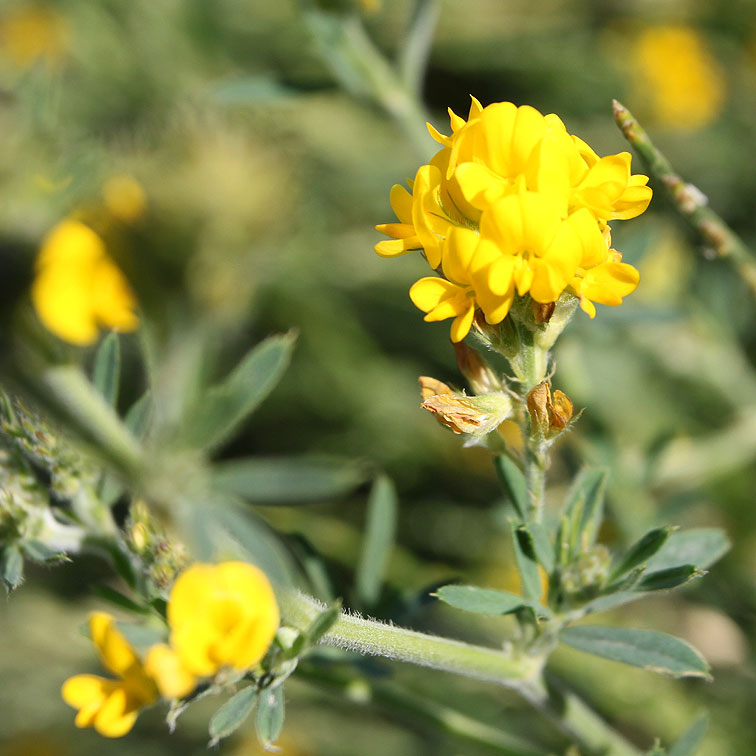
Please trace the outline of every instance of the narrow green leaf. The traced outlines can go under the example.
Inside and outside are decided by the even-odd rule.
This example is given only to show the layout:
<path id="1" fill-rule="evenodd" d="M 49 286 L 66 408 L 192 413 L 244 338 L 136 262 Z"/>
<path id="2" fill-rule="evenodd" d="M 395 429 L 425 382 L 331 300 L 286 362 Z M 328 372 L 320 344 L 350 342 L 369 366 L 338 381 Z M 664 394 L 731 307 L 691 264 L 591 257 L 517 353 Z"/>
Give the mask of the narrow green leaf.
<path id="1" fill-rule="evenodd" d="M 395 535 L 398 504 L 396 493 L 393 483 L 388 477 L 381 475 L 375 481 L 368 500 L 367 509 L 367 520 L 361 556 L 356 577 L 356 592 L 363 603 L 368 606 L 374 605 L 379 597 L 386 567 L 393 544 Z"/>
<path id="2" fill-rule="evenodd" d="M 254 504 L 300 504 L 322 501 L 346 495 L 363 483 L 368 477 L 368 468 L 362 464 L 333 459 L 320 459 L 304 457 L 257 457 L 220 462 L 213 468 L 213 484 L 221 490 L 235 494 Z"/>
<path id="3" fill-rule="evenodd" d="M 508 592 L 468 585 L 452 585 L 444 586 L 438 589 L 435 594 L 441 601 L 457 609 L 470 612 L 491 615 L 505 615 L 521 608 L 531 603 L 522 597 Z"/>
<path id="4" fill-rule="evenodd" d="M 499 455 L 494 458 L 494 464 L 498 478 L 506 495 L 516 512 L 520 520 L 526 520 L 529 509 L 529 496 L 525 476 L 515 462 L 505 455 Z"/>
<path id="5" fill-rule="evenodd" d="M 573 542 L 573 548 L 584 544 L 588 547 L 594 543 L 603 517 L 604 498 L 607 476 L 607 471 L 602 468 L 585 467 L 576 476 L 568 495 L 566 512 L 573 526 L 573 532 L 577 537 Z"/>
<path id="6" fill-rule="evenodd" d="M 655 631 L 628 628 L 591 625 L 584 625 L 565 628 L 559 636 L 562 641 L 582 651 L 620 662 L 677 677 L 691 676 L 709 678 L 709 666 L 697 650 L 681 639 Z"/>
<path id="7" fill-rule="evenodd" d="M 522 527 L 518 527 L 511 519 L 510 523 L 515 559 L 521 579 L 523 597 L 527 599 L 538 601 L 542 593 L 541 583 L 532 535 Z"/>
<path id="8" fill-rule="evenodd" d="M 210 747 L 215 746 L 221 739 L 229 736 L 241 726 L 254 708 L 258 695 L 255 685 L 250 685 L 237 692 L 222 705 L 211 718 L 209 724 L 209 733 L 211 738 Z"/>
<path id="9" fill-rule="evenodd" d="M 136 438 L 142 438 L 147 434 L 152 417 L 152 397 L 151 392 L 147 391 L 139 397 L 129 409 L 126 414 L 123 422 Z"/>
<path id="10" fill-rule="evenodd" d="M 635 568 L 621 578 L 610 584 L 604 589 L 604 594 L 610 594 L 619 591 L 629 591 L 635 588 L 644 573 L 646 569 L 645 565 L 642 565 Z"/>
<path id="11" fill-rule="evenodd" d="M 118 397 L 121 365 L 120 346 L 118 334 L 112 330 L 103 340 L 97 351 L 94 362 L 93 375 L 93 383 L 100 393 L 111 406 L 116 406 Z"/>
<path id="12" fill-rule="evenodd" d="M 203 398 L 190 420 L 186 441 L 194 447 L 205 449 L 217 447 L 229 439 L 244 420 L 249 416 L 274 388 L 287 368 L 290 361 L 296 336 L 290 333 L 267 338 L 251 350 L 224 381 L 212 387 Z"/>
<path id="13" fill-rule="evenodd" d="M 24 576 L 24 561 L 22 553 L 18 546 L 11 544 L 4 548 L 0 556 L 0 573 L 7 592 L 14 590 L 23 582 Z"/>
<path id="14" fill-rule="evenodd" d="M 643 591 L 651 591 L 671 589 L 682 586 L 692 580 L 704 576 L 706 572 L 699 569 L 693 565 L 681 565 L 683 566 L 669 568 L 646 573 L 642 578 L 637 585 L 636 590 Z"/>
<path id="15" fill-rule="evenodd" d="M 668 751 L 668 756 L 694 756 L 698 749 L 708 729 L 709 719 L 707 714 L 702 714 L 675 743 Z"/>
<path id="16" fill-rule="evenodd" d="M 723 530 L 716 528 L 701 528 L 674 532 L 663 546 L 648 562 L 647 569 L 652 570 L 659 570 L 682 565 L 694 564 L 701 569 L 706 569 L 720 559 L 730 548 L 730 543 Z"/>
<path id="17" fill-rule="evenodd" d="M 285 711 L 282 686 L 260 692 L 256 724 L 258 738 L 263 747 L 267 750 L 273 745 L 279 736 L 283 726 Z"/>
<path id="18" fill-rule="evenodd" d="M 338 600 L 329 607 L 320 613 L 306 630 L 305 635 L 308 645 L 313 646 L 317 645 L 322 638 L 334 625 L 341 615 L 341 601 Z"/>
<path id="19" fill-rule="evenodd" d="M 596 613 L 609 610 L 625 604 L 639 600 L 643 598 L 647 595 L 638 591 L 631 591 L 620 591 L 596 598 L 585 605 L 582 609 L 583 614 L 587 614 Z"/>
<path id="20" fill-rule="evenodd" d="M 660 550 L 669 537 L 674 528 L 667 526 L 651 529 L 635 543 L 629 549 L 617 562 L 610 572 L 608 581 L 611 582 L 631 571 L 637 567 L 644 564 L 655 554 Z"/>
<path id="21" fill-rule="evenodd" d="M 142 614 L 149 614 L 150 610 L 138 604 L 131 599 L 119 592 L 108 586 L 102 585 L 94 587 L 93 592 L 101 598 L 115 605 L 125 609 L 131 612 Z"/>
<path id="22" fill-rule="evenodd" d="M 551 541 L 548 531 L 544 525 L 540 523 L 533 522 L 523 526 L 531 535 L 534 549 L 537 560 L 548 574 L 551 574 L 554 568 L 554 547 Z"/>
<path id="23" fill-rule="evenodd" d="M 70 561 L 65 553 L 51 548 L 43 542 L 35 539 L 36 540 L 25 541 L 23 545 L 23 552 L 26 557 L 38 562 L 51 562 Z"/>

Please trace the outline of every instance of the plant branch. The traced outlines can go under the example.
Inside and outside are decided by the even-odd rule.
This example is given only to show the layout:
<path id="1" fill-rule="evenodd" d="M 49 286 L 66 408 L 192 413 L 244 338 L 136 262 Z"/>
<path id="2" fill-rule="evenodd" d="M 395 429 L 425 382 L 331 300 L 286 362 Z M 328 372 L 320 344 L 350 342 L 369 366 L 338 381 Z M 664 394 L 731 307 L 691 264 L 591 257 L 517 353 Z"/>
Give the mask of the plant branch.
<path id="1" fill-rule="evenodd" d="M 703 238 L 718 257 L 730 259 L 753 293 L 756 297 L 756 255 L 709 205 L 706 196 L 695 186 L 686 182 L 676 173 L 668 160 L 657 148 L 632 114 L 619 101 L 613 100 L 613 108 L 615 121 L 627 139 L 643 160 L 652 176 L 663 185 L 679 213 Z"/>

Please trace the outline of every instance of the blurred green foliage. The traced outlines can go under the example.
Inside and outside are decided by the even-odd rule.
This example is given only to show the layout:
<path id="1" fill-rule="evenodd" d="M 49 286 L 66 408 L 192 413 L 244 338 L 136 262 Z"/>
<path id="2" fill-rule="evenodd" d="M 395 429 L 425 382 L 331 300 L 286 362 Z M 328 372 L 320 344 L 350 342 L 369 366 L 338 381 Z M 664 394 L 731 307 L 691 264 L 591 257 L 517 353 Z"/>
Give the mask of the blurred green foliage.
<path id="1" fill-rule="evenodd" d="M 24 309 L 33 256 L 44 233 L 68 213 L 81 213 L 101 230 L 148 305 L 168 320 L 207 319 L 221 336 L 209 372 L 221 375 L 242 351 L 269 333 L 300 329 L 292 367 L 224 456 L 326 453 L 361 461 L 388 473 L 399 491 L 398 543 L 387 566 L 389 591 L 371 611 L 377 615 L 420 591 L 456 577 L 501 589 L 516 589 L 503 502 L 488 453 L 466 448 L 418 409 L 417 375 L 460 383 L 444 324 L 424 324 L 406 292 L 425 267 L 415 256 L 385 261 L 372 254 L 375 223 L 391 220 L 388 187 L 412 175 L 423 156 L 398 124 L 369 101 L 346 94 L 332 78 L 297 2 L 59 0 L 45 7 L 9 0 L 0 3 L 0 311 L 7 331 L 11 304 Z M 623 707 L 633 714 L 616 724 L 641 745 L 682 732 L 702 707 L 712 712 L 703 755 L 752 753 L 749 713 L 755 704 L 754 672 L 756 515 L 752 505 L 756 455 L 756 309 L 745 285 L 724 262 L 708 260 L 659 193 L 649 212 L 626 228 L 616 223 L 614 244 L 641 272 L 641 287 L 620 309 L 601 308 L 594 322 L 579 313 L 558 345 L 556 382 L 584 412 L 578 430 L 560 443 L 550 474 L 550 497 L 559 497 L 582 459 L 608 467 L 610 520 L 601 539 L 622 546 L 654 524 L 722 525 L 730 534 L 735 548 L 709 575 L 672 599 L 660 598 L 616 610 L 628 624 L 676 632 L 697 645 L 713 664 L 714 684 L 655 680 L 650 701 L 648 673 L 560 650 L 557 665 L 611 721 Z M 626 149 L 610 115 L 613 96 L 633 109 L 681 174 L 701 188 L 725 219 L 752 245 L 756 176 L 749 163 L 756 104 L 756 7 L 747 2 L 629 2 L 474 0 L 442 3 L 424 86 L 424 100 L 434 123 L 444 131 L 447 105 L 464 115 L 471 92 L 484 103 L 507 99 L 558 114 L 601 154 Z M 0 611 L 0 754 L 47 754 L 205 752 L 207 710 L 185 717 L 170 742 L 157 711 L 144 716 L 126 741 L 105 744 L 91 731 L 77 731 L 58 691 L 64 678 L 93 666 L 92 653 L 76 631 L 90 607 L 89 587 L 108 573 L 94 560 L 32 573 Z M 461 752 L 458 745 L 383 710 L 336 698 L 299 680 L 288 689 L 284 754 L 449 754 Z M 646 26 L 681 23 L 697 30 L 721 75 L 721 106 L 709 124 L 660 124 L 634 82 L 633 43 Z M 295 509 L 260 507 L 257 512 L 284 532 L 299 535 L 325 556 L 336 592 L 357 603 L 344 578 L 360 560 L 367 490 L 345 499 Z M 519 703 L 465 681 L 396 667 L 394 677 L 494 724 Z M 344 3 L 330 12 L 359 14 L 380 51 L 395 56 L 402 46 L 411 4 L 404 0 Z M 429 598 L 423 606 L 408 604 L 398 622 L 495 644 L 491 626 L 464 621 Z M 105 180 L 121 173 L 135 176 L 146 192 L 146 212 L 134 222 L 115 219 L 101 195 Z M 144 385 L 125 338 L 123 409 L 138 397 Z M 238 736 L 219 746 L 222 754 L 257 754 L 254 736 Z M 516 707 L 516 730 L 526 731 L 533 715 Z M 37 25 L 17 25 L 34 8 Z M 12 41 L 25 34 L 21 54 Z"/>

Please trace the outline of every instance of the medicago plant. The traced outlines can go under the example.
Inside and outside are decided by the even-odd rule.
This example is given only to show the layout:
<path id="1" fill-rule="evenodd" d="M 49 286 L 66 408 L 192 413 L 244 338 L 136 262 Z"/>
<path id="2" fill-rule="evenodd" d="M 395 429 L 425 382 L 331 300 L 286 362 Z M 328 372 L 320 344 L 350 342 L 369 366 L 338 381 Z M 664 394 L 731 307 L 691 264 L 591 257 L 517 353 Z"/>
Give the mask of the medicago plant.
<path id="1" fill-rule="evenodd" d="M 462 612 L 510 618 L 495 645 L 479 646 L 344 612 L 331 598 L 317 554 L 303 541 L 272 529 L 249 505 L 340 496 L 372 478 L 367 532 L 353 595 L 363 610 L 377 605 L 397 504 L 391 481 L 362 464 L 289 457 L 216 460 L 218 453 L 272 389 L 288 365 L 295 335 L 273 336 L 254 347 L 223 379 L 207 374 L 217 343 L 212 329 L 157 307 L 153 280 L 128 279 L 96 231 L 78 218 L 64 219 L 41 245 L 31 297 L 39 322 L 23 321 L 27 340 L 8 374 L 9 393 L 2 396 L 0 511 L 3 580 L 10 590 L 21 585 L 26 561 L 56 563 L 92 552 L 108 560 L 121 583 L 98 590 L 128 621 L 97 610 L 84 628 L 110 677 L 81 673 L 61 682 L 63 700 L 76 709 L 75 724 L 110 738 L 127 735 L 144 708 L 163 704 L 170 728 L 196 700 L 225 696 L 209 723 L 209 741 L 215 744 L 235 732 L 256 707 L 256 730 L 263 747 L 273 750 L 284 723 L 285 686 L 292 674 L 355 699 L 412 713 L 445 732 L 505 754 L 575 753 L 632 756 L 642 753 L 549 672 L 549 659 L 558 644 L 674 677 L 709 677 L 707 662 L 684 640 L 653 630 L 595 624 L 592 615 L 698 579 L 728 546 L 720 531 L 654 528 L 623 552 L 614 553 L 600 541 L 606 472 L 582 468 L 562 502 L 544 502 L 551 447 L 578 422 L 572 402 L 555 384 L 552 347 L 579 308 L 587 318 L 601 317 L 596 305 L 618 306 L 638 286 L 639 274 L 612 246 L 610 223 L 641 215 L 652 199 L 646 176 L 632 174 L 630 153 L 600 157 L 555 116 L 505 102 L 484 107 L 474 98 L 466 120 L 451 112 L 451 135 L 430 129 L 441 148 L 408 185 L 393 187 L 390 202 L 399 220 L 377 227 L 389 237 L 375 248 L 384 257 L 420 253 L 432 270 L 410 288 L 410 297 L 428 321 L 449 320 L 457 361 L 471 394 L 428 377 L 421 378 L 422 406 L 466 442 L 489 449 L 509 504 L 512 551 L 520 579 L 519 593 L 459 584 L 439 585 L 432 596 Z M 382 656 L 508 688 L 552 722 L 552 733 L 517 734 L 491 726 L 379 679 L 359 655 Z M 122 338 L 135 339 L 146 369 L 146 390 L 122 418 L 117 414 Z M 693 754 L 704 726 L 698 720 L 668 754 Z M 100 342 L 88 371 L 81 348 Z M 136 332 L 136 336 L 100 335 L 101 327 Z"/>

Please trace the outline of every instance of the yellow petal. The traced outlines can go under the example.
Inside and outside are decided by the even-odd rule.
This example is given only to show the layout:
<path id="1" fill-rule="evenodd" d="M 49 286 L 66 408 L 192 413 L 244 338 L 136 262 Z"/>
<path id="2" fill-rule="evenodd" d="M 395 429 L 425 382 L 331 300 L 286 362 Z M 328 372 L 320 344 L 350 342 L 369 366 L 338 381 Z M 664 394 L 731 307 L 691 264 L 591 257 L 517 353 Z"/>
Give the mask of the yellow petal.
<path id="1" fill-rule="evenodd" d="M 376 244 L 374 248 L 376 253 L 381 257 L 388 258 L 404 255 L 423 248 L 416 236 L 400 239 L 385 240 Z"/>
<path id="2" fill-rule="evenodd" d="M 63 700 L 69 705 L 76 708 L 81 708 L 95 703 L 101 704 L 116 685 L 114 681 L 95 675 L 83 674 L 69 678 L 62 686 L 61 693 Z"/>
<path id="3" fill-rule="evenodd" d="M 99 652 L 104 666 L 115 674 L 121 676 L 134 667 L 141 666 L 138 657 L 129 643 L 116 627 L 113 617 L 103 612 L 92 613 L 90 620 L 90 628 L 92 639 Z"/>
<path id="4" fill-rule="evenodd" d="M 402 224 L 411 224 L 413 196 L 401 185 L 397 184 L 391 187 L 390 196 L 390 202 L 392 209 Z"/>
<path id="5" fill-rule="evenodd" d="M 156 683 L 162 697 L 169 699 L 177 699 L 185 697 L 196 687 L 196 677 L 183 665 L 177 651 L 164 644 L 158 644 L 151 647 L 147 654 L 144 665 L 145 671 Z"/>
<path id="6" fill-rule="evenodd" d="M 103 736 L 113 738 L 122 737 L 131 730 L 137 718 L 138 709 L 130 705 L 126 691 L 120 687 L 116 687 L 107 698 L 95 717 L 93 725 L 96 731 Z"/>
<path id="7" fill-rule="evenodd" d="M 469 229 L 454 227 L 450 231 L 443 249 L 443 270 L 447 277 L 452 281 L 459 284 L 466 284 L 470 282 L 470 263 L 480 240 L 478 234 Z"/>
<path id="8" fill-rule="evenodd" d="M 462 341 L 469 332 L 473 319 L 475 309 L 474 304 L 471 304 L 467 310 L 456 317 L 452 323 L 450 332 L 452 342 L 456 343 Z"/>
<path id="9" fill-rule="evenodd" d="M 459 286 L 443 279 L 435 277 L 424 277 L 415 283 L 410 289 L 409 295 L 413 303 L 419 309 L 427 313 L 437 307 L 440 302 L 458 295 L 463 290 Z"/>
<path id="10" fill-rule="evenodd" d="M 634 267 L 628 264 L 619 262 L 609 262 L 591 270 L 586 273 L 581 286 L 581 293 L 592 301 L 607 305 L 618 305 L 622 303 L 622 298 L 633 292 L 639 283 L 639 273 Z"/>

